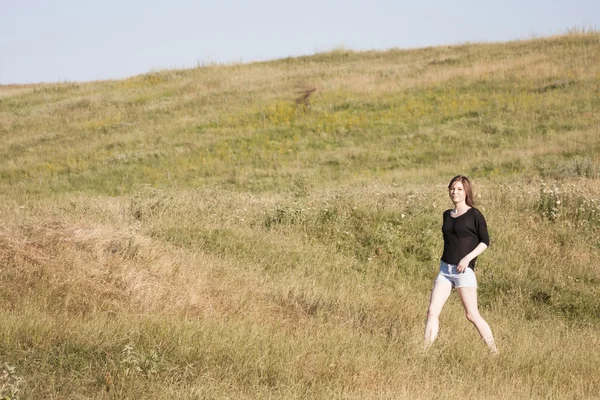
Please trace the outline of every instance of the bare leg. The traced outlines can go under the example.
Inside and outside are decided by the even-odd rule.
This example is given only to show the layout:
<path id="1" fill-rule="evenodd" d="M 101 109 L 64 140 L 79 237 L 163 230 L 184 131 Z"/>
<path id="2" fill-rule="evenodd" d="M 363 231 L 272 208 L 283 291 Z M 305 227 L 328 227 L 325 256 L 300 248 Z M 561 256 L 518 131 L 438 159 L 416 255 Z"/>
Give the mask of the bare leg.
<path id="1" fill-rule="evenodd" d="M 477 297 L 477 287 L 464 287 L 462 288 L 457 288 L 459 295 L 465 309 L 467 319 L 475 326 L 486 344 L 493 354 L 499 353 L 496 347 L 491 329 L 487 322 L 483 319 L 478 310 Z"/>
<path id="2" fill-rule="evenodd" d="M 437 281 L 434 285 L 431 295 L 430 301 L 427 314 L 427 320 L 425 328 L 424 347 L 427 348 L 432 345 L 436 338 L 439 330 L 439 315 L 451 292 L 452 286 L 449 282 Z"/>

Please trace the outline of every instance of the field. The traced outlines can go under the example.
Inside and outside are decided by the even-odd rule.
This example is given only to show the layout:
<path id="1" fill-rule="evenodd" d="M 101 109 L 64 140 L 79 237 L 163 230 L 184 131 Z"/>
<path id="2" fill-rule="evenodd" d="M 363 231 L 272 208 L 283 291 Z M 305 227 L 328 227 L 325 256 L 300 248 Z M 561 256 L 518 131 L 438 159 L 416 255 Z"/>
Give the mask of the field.
<path id="1" fill-rule="evenodd" d="M 600 33 L 591 31 L 525 41 L 375 52 L 335 51 L 262 63 L 199 66 L 195 69 L 159 71 L 116 81 L 0 86 L 0 399 L 190 399 L 321 398 L 325 399 L 600 398 L 600 149 Z M 458 172 L 473 178 L 478 205 L 487 218 L 492 244 L 477 263 L 480 310 L 493 329 L 501 355 L 491 356 L 453 294 L 441 315 L 439 340 L 426 352 L 422 345 L 426 308 L 442 249 L 441 214 L 451 206 L 445 185 Z"/>

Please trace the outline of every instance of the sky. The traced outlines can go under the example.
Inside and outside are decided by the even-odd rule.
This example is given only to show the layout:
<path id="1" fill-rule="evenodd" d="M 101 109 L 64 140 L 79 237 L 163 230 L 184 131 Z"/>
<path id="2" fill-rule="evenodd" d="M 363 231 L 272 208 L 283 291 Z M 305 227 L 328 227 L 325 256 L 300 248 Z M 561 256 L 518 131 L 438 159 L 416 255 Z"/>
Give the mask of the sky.
<path id="1" fill-rule="evenodd" d="M 214 0 L 210 1 L 198 0 L 0 0 L 0 84 L 17 84 L 47 82 L 72 82 L 123 78 L 162 69 L 192 68 L 203 64 L 248 62 L 319 53 L 342 47 L 355 50 L 384 50 L 392 48 L 409 48 L 477 42 L 496 42 L 534 38 L 564 33 L 571 29 L 600 29 L 600 0 L 425 0 L 417 1 L 389 0 Z"/>

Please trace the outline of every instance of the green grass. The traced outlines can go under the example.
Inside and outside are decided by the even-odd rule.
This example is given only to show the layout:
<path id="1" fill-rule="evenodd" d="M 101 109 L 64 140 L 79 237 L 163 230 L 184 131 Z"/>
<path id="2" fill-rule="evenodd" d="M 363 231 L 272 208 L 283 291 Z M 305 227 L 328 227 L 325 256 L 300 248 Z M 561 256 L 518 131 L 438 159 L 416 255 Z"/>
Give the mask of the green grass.
<path id="1" fill-rule="evenodd" d="M 339 51 L 267 62 L 158 72 L 116 81 L 0 87 L 0 326 L 0 397 L 12 398 L 594 398 L 600 395 L 596 374 L 600 360 L 594 349 L 598 345 L 600 261 L 600 112 L 600 38 L 597 32 L 573 32 L 566 35 L 526 41 L 376 52 Z M 422 334 L 428 298 L 442 248 L 440 225 L 442 211 L 451 206 L 445 189 L 450 177 L 463 172 L 474 179 L 478 204 L 487 219 L 493 244 L 477 262 L 480 310 L 493 328 L 501 355 L 490 357 L 454 295 L 442 312 L 440 337 L 430 352 L 422 352 Z M 313 87 L 307 103 L 296 100 Z"/>

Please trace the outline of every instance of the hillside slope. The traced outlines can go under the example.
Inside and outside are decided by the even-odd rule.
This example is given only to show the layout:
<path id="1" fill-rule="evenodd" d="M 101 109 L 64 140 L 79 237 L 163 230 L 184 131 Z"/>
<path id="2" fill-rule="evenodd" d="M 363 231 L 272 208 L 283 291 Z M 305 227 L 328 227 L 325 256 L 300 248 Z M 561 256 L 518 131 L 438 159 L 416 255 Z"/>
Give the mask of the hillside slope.
<path id="1" fill-rule="evenodd" d="M 259 63 L 156 72 L 117 81 L 0 87 L 0 292 L 0 397 L 55 398 L 590 398 L 600 396 L 598 338 L 600 304 L 600 34 L 592 32 L 525 41 L 378 52 L 341 51 Z M 452 297 L 443 313 L 440 339 L 429 353 L 422 352 L 422 332 L 430 288 L 441 252 L 440 214 L 449 206 L 445 184 L 458 172 L 474 178 L 478 204 L 488 220 L 493 245 L 477 261 L 480 309 L 495 331 L 501 355 L 493 359 L 464 317 L 459 301 Z"/>

